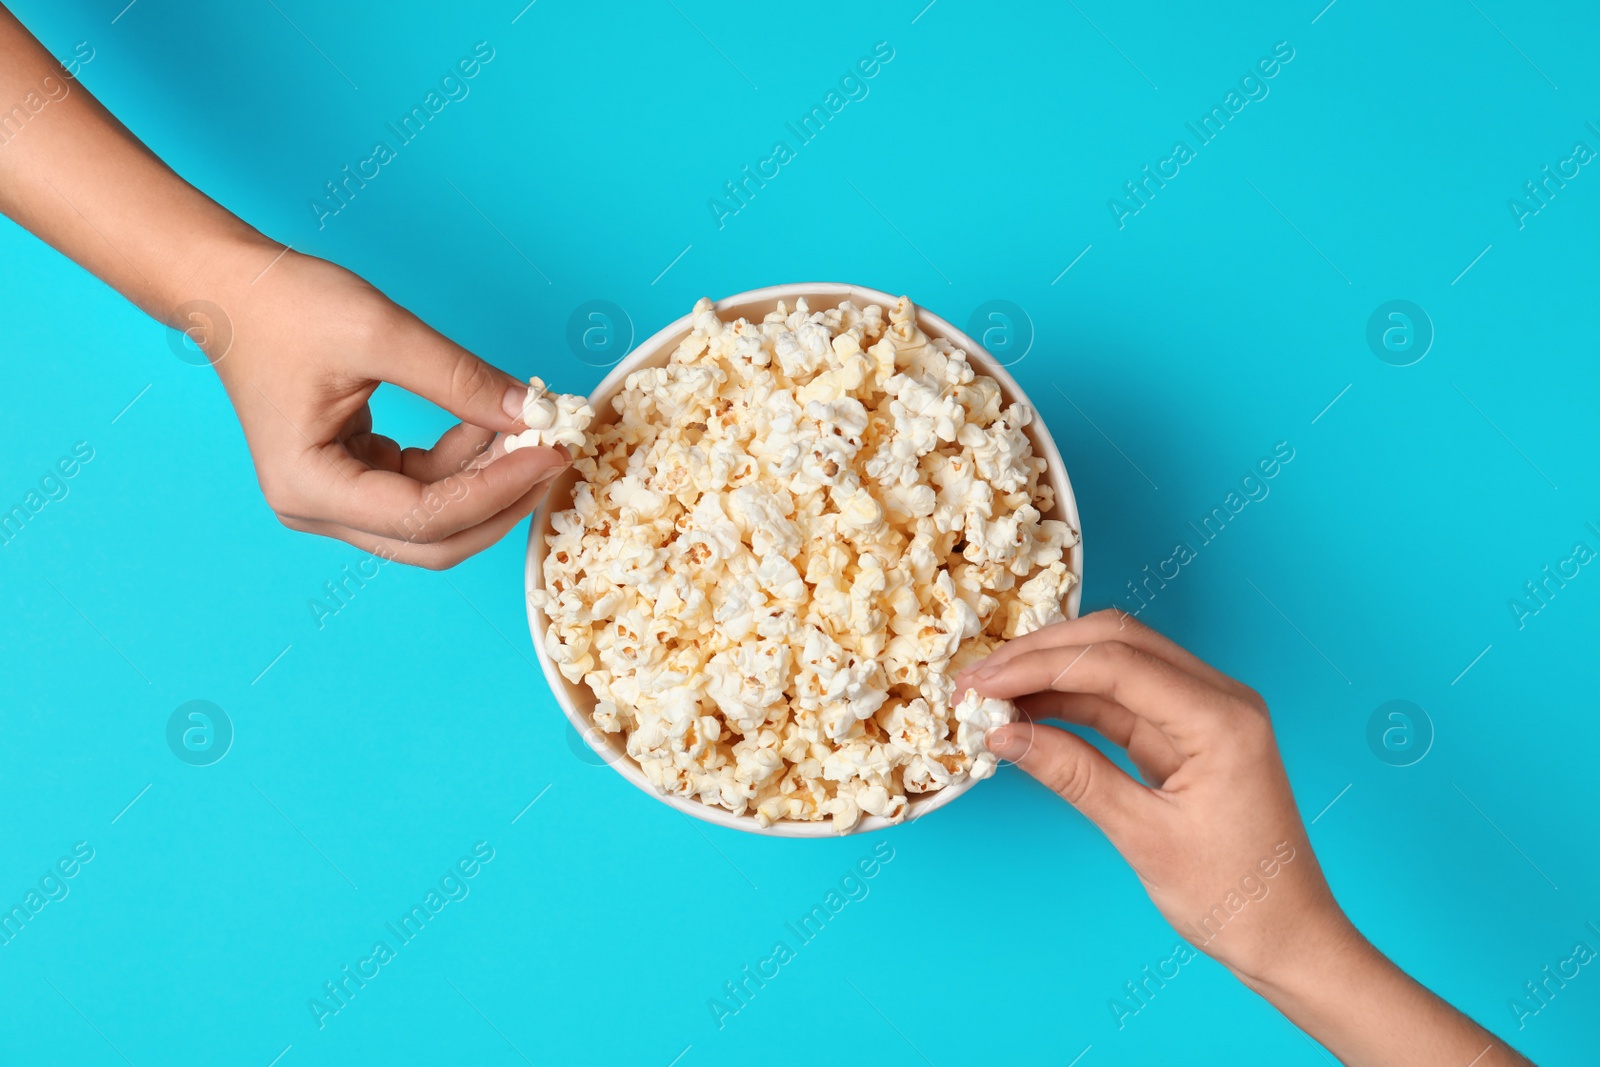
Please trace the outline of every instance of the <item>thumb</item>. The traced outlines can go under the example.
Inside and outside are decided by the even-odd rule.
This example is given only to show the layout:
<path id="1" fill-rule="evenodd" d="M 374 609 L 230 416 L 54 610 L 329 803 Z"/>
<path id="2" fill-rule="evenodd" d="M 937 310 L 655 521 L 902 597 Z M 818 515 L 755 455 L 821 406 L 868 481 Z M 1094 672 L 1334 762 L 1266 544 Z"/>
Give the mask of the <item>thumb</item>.
<path id="1" fill-rule="evenodd" d="M 419 323 L 417 331 L 391 351 L 376 376 L 431 401 L 467 424 L 501 432 L 513 432 L 524 428 L 519 419 L 528 385 Z"/>
<path id="2" fill-rule="evenodd" d="M 991 729 L 984 742 L 991 753 L 1012 761 L 1076 808 L 1100 828 L 1119 848 L 1125 831 L 1146 815 L 1155 799 L 1150 790 L 1127 775 L 1087 741 L 1060 728 L 1020 722 Z"/>

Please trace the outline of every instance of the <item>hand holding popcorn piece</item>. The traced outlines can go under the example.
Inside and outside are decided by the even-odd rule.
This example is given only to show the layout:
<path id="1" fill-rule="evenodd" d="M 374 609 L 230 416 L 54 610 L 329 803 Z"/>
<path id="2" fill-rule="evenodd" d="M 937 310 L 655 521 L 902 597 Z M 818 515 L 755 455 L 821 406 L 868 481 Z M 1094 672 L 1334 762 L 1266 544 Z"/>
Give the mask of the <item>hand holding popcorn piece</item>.
<path id="1" fill-rule="evenodd" d="M 0 155 L 0 210 L 105 281 L 152 317 L 183 333 L 204 351 L 236 410 L 263 495 L 276 518 L 288 528 L 343 540 L 385 558 L 431 568 L 446 568 L 493 544 L 529 514 L 569 457 L 552 448 L 527 448 L 516 456 L 486 455 L 495 434 L 518 431 L 519 382 L 441 335 L 352 273 L 269 240 L 180 178 L 75 81 L 70 92 L 51 102 L 49 115 L 15 138 L 20 111 L 5 112 Z M 376 427 L 370 400 L 381 383 L 390 383 L 447 409 L 459 422 L 429 448 L 403 447 Z M 35 97 L 34 86 L 55 84 L 63 69 L 4 8 L 0 10 L 0 107 Z"/>
<path id="2" fill-rule="evenodd" d="M 1181 936 L 1212 957 L 1351 1066 L 1500 1067 L 1528 1062 L 1405 974 L 1362 937 L 1335 901 L 1308 841 L 1261 696 L 1121 612 L 1103 611 L 1019 636 L 959 675 L 956 684 L 989 698 L 1014 699 L 1029 721 L 992 728 L 986 745 L 995 756 L 1013 761 L 1095 822 L 1134 869 L 1153 902 Z M 1083 738 L 1037 722 L 1049 717 L 1092 729 L 1125 750 L 1144 781 L 1134 780 Z"/>

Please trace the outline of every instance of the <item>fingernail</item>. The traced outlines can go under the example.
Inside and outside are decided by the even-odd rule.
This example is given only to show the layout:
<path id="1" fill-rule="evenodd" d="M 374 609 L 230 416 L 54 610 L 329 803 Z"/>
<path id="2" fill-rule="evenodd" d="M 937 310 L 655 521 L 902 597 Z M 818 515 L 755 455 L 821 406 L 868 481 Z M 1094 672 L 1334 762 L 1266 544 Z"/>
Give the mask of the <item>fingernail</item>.
<path id="1" fill-rule="evenodd" d="M 995 661 L 991 656 L 972 667 L 968 668 L 967 675 L 972 680 L 986 679 L 996 673 L 1001 664 Z"/>
<path id="2" fill-rule="evenodd" d="M 508 388 L 504 395 L 502 405 L 504 413 L 509 417 L 520 420 L 523 408 L 523 403 L 527 396 L 527 387 L 522 385 L 515 385 Z"/>
<path id="3" fill-rule="evenodd" d="M 1012 749 L 1017 741 L 1015 734 L 1008 726 L 1001 726 L 990 729 L 986 734 L 984 741 L 986 747 L 990 752 L 1003 758 L 1010 758 Z"/>

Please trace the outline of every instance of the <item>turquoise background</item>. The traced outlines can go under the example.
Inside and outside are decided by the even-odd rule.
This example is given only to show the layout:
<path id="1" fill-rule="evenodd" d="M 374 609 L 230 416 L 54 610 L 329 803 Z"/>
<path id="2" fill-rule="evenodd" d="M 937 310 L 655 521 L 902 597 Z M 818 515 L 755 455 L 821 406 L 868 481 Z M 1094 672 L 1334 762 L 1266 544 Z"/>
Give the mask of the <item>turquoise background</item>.
<path id="1" fill-rule="evenodd" d="M 1581 941 L 1600 950 L 1596 689 L 1600 568 L 1586 567 L 1520 628 L 1508 603 L 1600 526 L 1594 438 L 1600 172 L 1587 165 L 1520 228 L 1506 202 L 1583 140 L 1600 149 L 1595 8 L 1577 3 L 1114 5 L 829 2 L 798 9 L 706 0 L 457 4 L 16 0 L 12 7 L 58 57 L 89 41 L 82 81 L 183 175 L 271 236 L 350 267 L 487 360 L 581 393 L 605 371 L 568 348 L 567 318 L 585 300 L 614 301 L 642 338 L 709 296 L 798 279 L 846 280 L 904 293 L 961 325 L 986 300 L 1014 302 L 1033 344 L 1013 369 L 1061 443 L 1084 513 L 1087 609 L 1115 603 L 1282 441 L 1296 458 L 1150 605 L 1143 618 L 1267 695 L 1310 835 L 1344 906 L 1376 943 L 1425 983 L 1545 1064 L 1594 1063 L 1600 1040 L 1600 968 L 1588 966 L 1520 1030 L 1509 1001 Z M 534 664 L 521 595 L 525 530 L 444 575 L 388 566 L 319 630 L 307 604 L 361 552 L 280 528 L 260 499 L 241 434 L 214 375 L 174 357 L 165 329 L 9 222 L 0 222 L 1 508 L 10 509 L 80 440 L 95 456 L 0 554 L 1 904 L 19 900 L 79 840 L 95 856 L 0 954 L 0 1062 L 81 1064 L 618 1063 L 691 1066 L 788 1058 L 883 1064 L 1322 1063 L 1329 1057 L 1209 960 L 1195 961 L 1120 1029 L 1108 1003 L 1177 941 L 1100 833 L 1013 768 L 930 819 L 880 835 L 815 843 L 762 839 L 689 822 L 583 757 Z M 481 40 L 496 56 L 411 146 L 320 231 L 308 203 Z M 307 1005 L 480 840 L 495 850 L 469 887 L 319 1031 Z M 853 102 L 719 230 L 707 203 L 883 40 L 895 53 Z M 1295 58 L 1121 230 L 1107 203 L 1283 40 Z M 894 854 L 853 901 L 720 1031 L 707 1004 L 883 841 Z M 168 715 L 195 698 L 225 708 L 236 737 L 220 763 L 187 766 L 166 745 Z M 1421 305 L 1436 335 L 1424 360 L 1395 368 L 1367 346 L 1368 316 L 1393 298 Z M 1368 717 L 1396 698 L 1424 708 L 1435 737 L 1420 763 L 1389 766 L 1367 744 Z M 419 400 L 381 391 L 378 428 L 408 443 L 431 441 L 447 418 Z"/>

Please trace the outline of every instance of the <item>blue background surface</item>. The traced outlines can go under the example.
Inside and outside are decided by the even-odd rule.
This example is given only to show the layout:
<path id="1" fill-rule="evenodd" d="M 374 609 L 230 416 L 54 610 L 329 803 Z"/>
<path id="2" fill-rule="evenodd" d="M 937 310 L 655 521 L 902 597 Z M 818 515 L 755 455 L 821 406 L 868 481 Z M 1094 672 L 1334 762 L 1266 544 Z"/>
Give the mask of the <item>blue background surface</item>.
<path id="1" fill-rule="evenodd" d="M 1145 609 L 1143 618 L 1266 694 L 1311 836 L 1341 902 L 1376 943 L 1422 980 L 1544 1064 L 1594 1063 L 1600 1040 L 1600 970 L 1589 966 L 1521 1029 L 1509 1001 L 1581 941 L 1600 949 L 1596 689 L 1600 567 L 1585 567 L 1520 626 L 1508 603 L 1582 541 L 1600 550 L 1594 434 L 1600 172 L 1587 165 L 1520 227 L 1507 202 L 1581 141 L 1600 149 L 1595 9 L 1578 3 L 1116 5 L 828 3 L 793 9 L 708 0 L 451 4 L 16 0 L 13 8 L 58 57 L 89 41 L 82 80 L 180 173 L 275 238 L 353 268 L 444 332 L 509 370 L 586 393 L 606 362 L 568 347 L 567 318 L 588 299 L 614 301 L 642 338 L 708 296 L 798 279 L 846 280 L 904 293 L 961 325 L 986 300 L 1011 300 L 1032 348 L 1012 368 L 1061 443 L 1085 517 L 1086 609 L 1131 602 L 1125 585 L 1165 558 L 1279 441 L 1296 457 Z M 239 428 L 212 373 L 175 358 L 166 330 L 10 223 L 0 221 L 1 508 L 10 509 L 80 440 L 95 457 L 0 553 L 0 899 L 14 904 L 79 840 L 95 857 L 0 953 L 0 1063 L 622 1063 L 689 1066 L 817 1056 L 879 1064 L 1326 1063 L 1327 1055 L 1210 961 L 1193 962 L 1120 1028 L 1109 1002 L 1177 941 L 1100 833 L 1013 768 L 933 817 L 882 835 L 814 843 L 755 838 L 689 822 L 584 758 L 533 662 L 521 590 L 525 529 L 445 575 L 388 566 L 320 629 L 308 604 L 360 551 L 279 528 L 260 499 Z M 496 51 L 469 88 L 322 229 L 308 205 L 482 40 Z M 469 887 L 320 1029 L 308 1005 L 480 840 L 495 850 Z M 894 859 L 723 1028 L 706 1006 L 884 840 Z M 720 229 L 707 201 L 754 164 L 880 40 L 894 59 Z M 1109 204 L 1283 40 L 1295 58 L 1120 229 Z M 220 763 L 189 767 L 167 747 L 167 717 L 194 698 L 225 708 L 237 735 Z M 1394 298 L 1421 305 L 1436 336 L 1420 363 L 1391 367 L 1366 342 L 1368 317 Z M 1366 740 L 1374 709 L 1397 698 L 1424 708 L 1435 737 L 1420 763 L 1392 767 Z M 447 418 L 413 397 L 381 391 L 378 428 L 410 444 L 433 439 Z"/>

